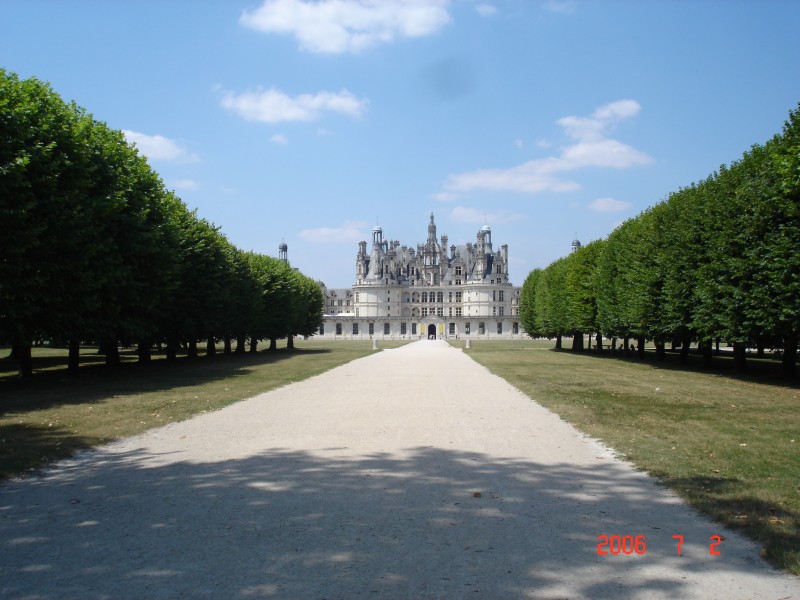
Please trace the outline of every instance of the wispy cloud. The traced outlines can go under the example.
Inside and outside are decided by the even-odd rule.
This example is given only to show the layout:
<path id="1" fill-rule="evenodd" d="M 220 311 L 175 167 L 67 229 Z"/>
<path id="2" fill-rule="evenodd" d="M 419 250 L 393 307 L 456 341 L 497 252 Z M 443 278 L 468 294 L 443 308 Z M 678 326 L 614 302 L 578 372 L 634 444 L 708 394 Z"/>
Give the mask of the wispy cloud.
<path id="1" fill-rule="evenodd" d="M 595 212 L 611 213 L 624 211 L 629 209 L 632 207 L 632 203 L 609 198 L 598 198 L 588 205 L 589 209 Z"/>
<path id="2" fill-rule="evenodd" d="M 398 38 L 419 37 L 434 34 L 452 20 L 447 10 L 450 0 L 323 0 L 318 1 L 298 0 L 264 0 L 259 7 L 251 11 L 245 10 L 240 18 L 240 25 L 262 32 L 292 35 L 298 40 L 301 49 L 315 53 L 356 53 L 379 44 L 391 42 Z"/>
<path id="3" fill-rule="evenodd" d="M 543 4 L 543 7 L 546 11 L 559 14 L 574 14 L 577 9 L 577 3 L 573 0 L 549 0 Z"/>
<path id="4" fill-rule="evenodd" d="M 475 8 L 479 15 L 484 17 L 488 17 L 493 15 L 497 13 L 497 9 L 494 5 L 486 3 L 480 3 Z"/>
<path id="5" fill-rule="evenodd" d="M 453 199 L 457 194 L 479 189 L 528 193 L 573 191 L 581 188 L 580 183 L 560 175 L 590 167 L 621 169 L 650 164 L 654 161 L 649 155 L 617 140 L 608 137 L 609 130 L 620 121 L 637 115 L 642 107 L 634 100 L 621 100 L 600 107 L 588 117 L 568 116 L 558 120 L 568 137 L 576 140 L 573 144 L 563 147 L 558 155 L 532 160 L 511 168 L 487 168 L 451 175 L 439 194 L 447 195 L 448 199 Z"/>
<path id="6" fill-rule="evenodd" d="M 223 107 L 249 121 L 273 123 L 292 121 L 313 121 L 319 119 L 324 112 L 330 112 L 342 114 L 353 117 L 361 117 L 366 110 L 369 100 L 358 98 L 345 89 L 337 93 L 322 91 L 315 94 L 303 94 L 292 97 L 274 88 L 267 90 L 259 90 L 240 93 L 224 92 L 221 101 Z"/>
<path id="7" fill-rule="evenodd" d="M 158 134 L 150 135 L 129 130 L 122 130 L 122 132 L 128 142 L 135 144 L 139 152 L 151 160 L 177 161 L 192 162 L 199 160 L 197 156 L 192 154 L 186 149 L 180 146 L 176 141 Z"/>
<path id="8" fill-rule="evenodd" d="M 289 143 L 288 139 L 283 133 L 279 133 L 271 136 L 270 141 L 276 144 L 285 145 Z"/>
<path id="9" fill-rule="evenodd" d="M 190 179 L 179 179 L 170 182 L 175 190 L 183 190 L 192 191 L 197 190 L 201 187 L 197 181 Z"/>
<path id="10" fill-rule="evenodd" d="M 300 230 L 299 237 L 303 240 L 314 243 L 353 243 L 366 238 L 362 230 L 366 227 L 366 223 L 358 221 L 347 221 L 338 227 L 325 227 Z"/>
<path id="11" fill-rule="evenodd" d="M 498 224 L 521 220 L 526 216 L 522 214 L 502 209 L 493 211 L 484 211 L 467 207 L 459 206 L 452 209 L 450 213 L 450 218 L 455 222 L 480 224 L 487 223 Z"/>

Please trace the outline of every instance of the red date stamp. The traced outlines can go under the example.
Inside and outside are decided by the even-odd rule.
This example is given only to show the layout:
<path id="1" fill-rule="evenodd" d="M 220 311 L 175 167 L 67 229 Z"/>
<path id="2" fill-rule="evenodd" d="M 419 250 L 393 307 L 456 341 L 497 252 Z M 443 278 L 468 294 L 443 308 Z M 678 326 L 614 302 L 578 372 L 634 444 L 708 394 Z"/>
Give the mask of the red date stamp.
<path id="1" fill-rule="evenodd" d="M 647 546 L 646 541 L 648 536 L 640 535 L 636 536 L 626 535 L 598 535 L 597 555 L 629 555 L 636 554 L 641 555 L 646 554 Z M 722 555 L 718 548 L 724 538 L 718 535 L 710 536 L 709 555 Z M 671 536 L 676 542 L 676 547 L 677 555 L 682 555 L 682 547 L 684 543 L 684 536 L 679 534 Z"/>

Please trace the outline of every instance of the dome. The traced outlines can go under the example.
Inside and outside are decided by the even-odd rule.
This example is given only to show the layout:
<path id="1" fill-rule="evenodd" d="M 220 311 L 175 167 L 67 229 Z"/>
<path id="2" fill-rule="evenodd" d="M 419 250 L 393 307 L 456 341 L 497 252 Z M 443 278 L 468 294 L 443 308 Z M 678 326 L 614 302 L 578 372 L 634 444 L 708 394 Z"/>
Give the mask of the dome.
<path id="1" fill-rule="evenodd" d="M 279 245 L 279 250 L 288 250 L 288 247 L 286 243 L 284 242 Z"/>
<path id="2" fill-rule="evenodd" d="M 491 231 L 491 229 L 488 225 L 484 225 L 481 229 L 481 231 Z"/>

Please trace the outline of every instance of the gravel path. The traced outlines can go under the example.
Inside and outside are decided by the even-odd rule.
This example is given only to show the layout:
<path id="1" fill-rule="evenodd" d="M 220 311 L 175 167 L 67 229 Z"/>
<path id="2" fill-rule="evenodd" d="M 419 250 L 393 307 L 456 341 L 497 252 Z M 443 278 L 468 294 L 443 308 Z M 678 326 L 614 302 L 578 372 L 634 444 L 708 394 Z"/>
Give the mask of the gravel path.
<path id="1" fill-rule="evenodd" d="M 0 488 L 0 598 L 148 599 L 159 598 L 653 598 L 800 599 L 800 579 L 778 573 L 758 558 L 757 546 L 699 516 L 653 482 L 445 342 L 423 341 L 375 354 L 315 377 L 202 416 L 87 452 L 33 479 L 12 482 Z M 645 554 L 597 555 L 598 535 L 647 536 Z M 724 536 L 717 555 L 709 555 L 712 535 Z M 682 556 L 677 556 L 677 535 L 683 535 Z"/>

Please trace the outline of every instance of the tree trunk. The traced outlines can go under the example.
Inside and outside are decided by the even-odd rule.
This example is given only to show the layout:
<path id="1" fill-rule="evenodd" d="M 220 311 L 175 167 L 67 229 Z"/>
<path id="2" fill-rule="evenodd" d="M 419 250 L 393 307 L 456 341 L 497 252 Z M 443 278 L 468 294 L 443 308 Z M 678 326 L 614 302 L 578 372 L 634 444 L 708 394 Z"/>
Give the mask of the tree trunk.
<path id="1" fill-rule="evenodd" d="M 287 349 L 293 350 L 295 346 L 294 345 L 293 335 L 289 334 L 287 337 Z"/>
<path id="2" fill-rule="evenodd" d="M 215 339 L 212 337 L 207 340 L 206 349 L 206 357 L 214 357 L 216 354 L 216 346 Z"/>
<path id="3" fill-rule="evenodd" d="M 785 376 L 788 377 L 795 378 L 797 373 L 798 336 L 796 332 L 794 332 L 784 338 L 784 344 L 782 362 L 782 370 Z"/>
<path id="4" fill-rule="evenodd" d="M 244 334 L 237 337 L 237 345 L 235 351 L 236 354 L 244 354 L 246 351 L 246 344 L 247 338 Z"/>
<path id="5" fill-rule="evenodd" d="M 68 363 L 68 371 L 74 374 L 79 370 L 80 358 L 80 342 L 76 339 L 70 339 L 68 343 L 69 350 Z"/>
<path id="6" fill-rule="evenodd" d="M 764 358 L 765 354 L 765 345 L 763 341 L 764 340 L 759 339 L 757 342 L 757 357 L 760 358 Z"/>
<path id="7" fill-rule="evenodd" d="M 721 338 L 717 337 L 714 340 L 715 350 L 714 348 L 714 353 L 715 355 L 719 355 L 720 351 L 720 339 Z"/>
<path id="8" fill-rule="evenodd" d="M 168 362 L 174 362 L 177 358 L 177 348 L 178 344 L 177 340 L 173 335 L 167 338 L 166 358 Z"/>
<path id="9" fill-rule="evenodd" d="M 709 339 L 703 341 L 698 344 L 699 348 L 701 351 L 703 358 L 704 365 L 708 367 L 712 366 L 713 352 L 713 340 L 709 338 Z"/>
<path id="10" fill-rule="evenodd" d="M 666 359 L 666 355 L 665 342 L 660 339 L 655 340 L 656 356 L 657 361 L 663 361 Z"/>
<path id="11" fill-rule="evenodd" d="M 151 344 L 149 340 L 140 340 L 137 348 L 138 360 L 139 364 L 149 364 L 151 361 Z"/>
<path id="12" fill-rule="evenodd" d="M 743 342 L 734 342 L 733 347 L 734 363 L 736 371 L 740 372 L 744 372 L 746 369 L 746 344 Z"/>
<path id="13" fill-rule="evenodd" d="M 596 353 L 603 353 L 603 340 L 601 332 L 597 332 L 595 338 Z"/>
<path id="14" fill-rule="evenodd" d="M 192 359 L 196 359 L 198 356 L 197 341 L 193 339 L 189 342 L 188 347 L 188 358 Z"/>
<path id="15" fill-rule="evenodd" d="M 556 342 L 555 349 L 560 350 L 562 349 L 562 336 L 560 335 L 559 334 L 556 338 Z"/>
<path id="16" fill-rule="evenodd" d="M 103 345 L 105 352 L 105 365 L 109 367 L 115 367 L 120 365 L 121 363 L 118 344 L 117 340 L 106 340 Z"/>
<path id="17" fill-rule="evenodd" d="M 623 339 L 623 354 L 626 358 L 630 356 L 630 338 L 626 336 Z"/>
<path id="18" fill-rule="evenodd" d="M 645 358 L 645 351 L 646 339 L 640 335 L 637 340 L 637 354 L 638 358 L 643 359 Z"/>
<path id="19" fill-rule="evenodd" d="M 12 353 L 16 358 L 18 362 L 20 376 L 27 378 L 33 375 L 32 363 L 31 344 L 20 336 L 16 336 L 13 345 Z"/>
<path id="20" fill-rule="evenodd" d="M 582 351 L 584 346 L 583 333 L 575 333 L 573 337 L 572 347 L 572 351 L 575 352 Z"/>
<path id="21" fill-rule="evenodd" d="M 231 336 L 227 335 L 224 338 L 224 355 L 228 355 L 232 354 L 232 345 Z"/>
<path id="22" fill-rule="evenodd" d="M 616 337 L 612 337 L 611 344 L 611 352 L 612 356 L 616 356 L 617 354 L 617 339 Z"/>
<path id="23" fill-rule="evenodd" d="M 688 364 L 689 351 L 690 351 L 691 338 L 688 336 L 684 336 L 681 341 L 681 345 L 680 360 L 681 364 Z"/>
<path id="24" fill-rule="evenodd" d="M 248 350 L 252 353 L 256 353 L 257 352 L 258 340 L 255 336 L 251 336 L 250 345 L 250 349 Z"/>

